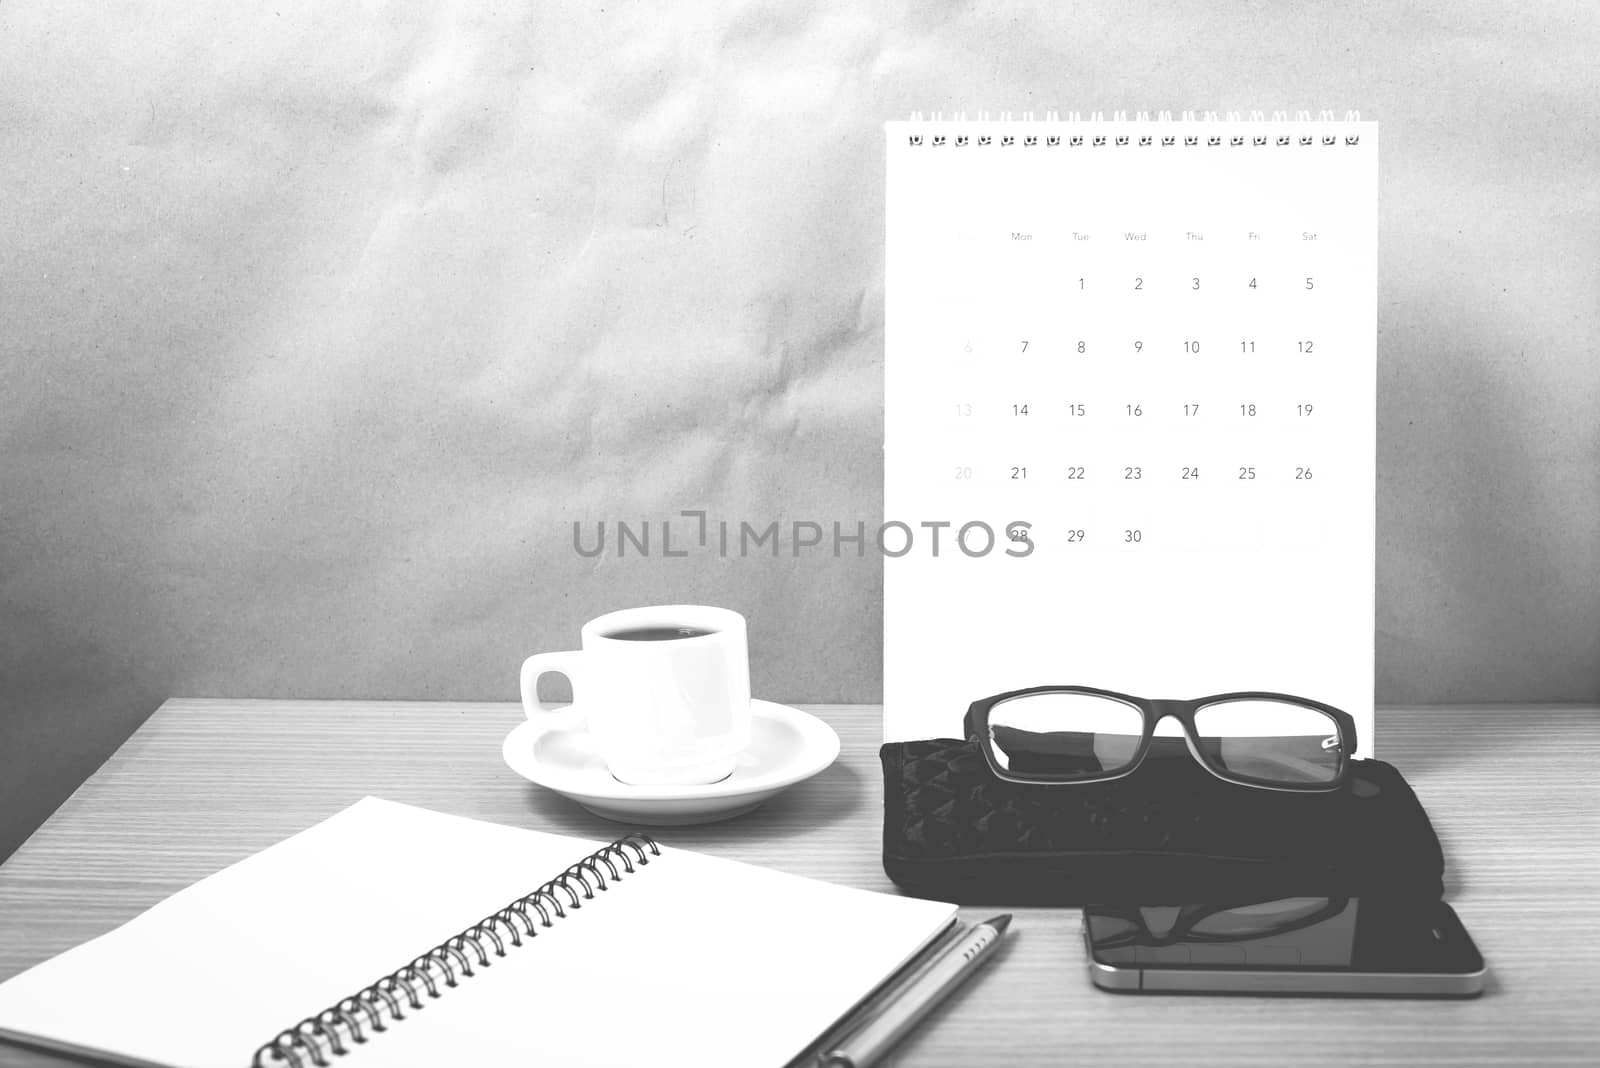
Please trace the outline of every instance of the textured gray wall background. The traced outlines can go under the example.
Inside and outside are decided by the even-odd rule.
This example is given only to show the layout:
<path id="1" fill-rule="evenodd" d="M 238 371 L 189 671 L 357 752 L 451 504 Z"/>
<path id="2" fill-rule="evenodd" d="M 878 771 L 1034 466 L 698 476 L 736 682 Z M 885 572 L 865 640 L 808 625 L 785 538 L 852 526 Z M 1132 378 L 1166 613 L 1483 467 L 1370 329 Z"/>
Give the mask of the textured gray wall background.
<path id="1" fill-rule="evenodd" d="M 867 558 L 579 558 L 570 547 L 572 520 L 666 520 L 691 507 L 731 521 L 878 520 L 881 506 L 882 121 L 916 110 L 1358 108 L 1383 122 L 1379 321 L 1379 702 L 1592 701 L 1600 691 L 1600 359 L 1600 140 L 1595 135 L 1600 25 L 1590 3 L 1544 4 L 1507 14 L 1500 3 L 1147 5 L 770 3 L 653 5 L 439 2 L 350 8 L 292 0 L 258 11 L 190 2 L 99 4 L 93 14 L 16 0 L 0 8 L 0 856 L 169 694 L 512 699 L 516 662 L 531 650 L 569 646 L 579 621 L 613 606 L 680 599 L 726 604 L 750 616 L 755 691 L 774 700 L 871 701 L 879 695 L 880 564 Z"/>

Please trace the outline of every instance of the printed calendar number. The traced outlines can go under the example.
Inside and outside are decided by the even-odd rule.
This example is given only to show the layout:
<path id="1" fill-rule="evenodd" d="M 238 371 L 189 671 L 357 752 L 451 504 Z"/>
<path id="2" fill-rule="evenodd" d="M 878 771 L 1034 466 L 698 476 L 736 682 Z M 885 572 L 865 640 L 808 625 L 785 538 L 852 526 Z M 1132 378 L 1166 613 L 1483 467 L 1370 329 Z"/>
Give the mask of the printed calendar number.
<path id="1" fill-rule="evenodd" d="M 1085 467 L 1081 466 L 1068 466 L 1066 476 L 1068 480 L 1086 480 Z"/>
<path id="2" fill-rule="evenodd" d="M 1256 469 L 1252 466 L 1240 466 L 1239 470 L 1238 480 L 1255 480 L 1256 476 Z"/>
<path id="3" fill-rule="evenodd" d="M 1086 538 L 1084 529 L 1073 529 L 1067 531 L 1066 541 L 1070 544 L 1075 544 L 1084 542 Z"/>
<path id="4" fill-rule="evenodd" d="M 1085 405 L 1082 403 L 1069 403 L 1067 406 L 1067 415 L 1073 417 L 1081 417 L 1085 416 Z"/>
<path id="5" fill-rule="evenodd" d="M 1295 470 L 1295 480 L 1310 480 L 1312 477 L 1312 470 L 1308 467 L 1297 467 Z"/>
<path id="6" fill-rule="evenodd" d="M 1123 539 L 1124 543 L 1137 544 L 1142 542 L 1142 531 L 1138 529 L 1125 529 L 1123 533 Z"/>
<path id="7" fill-rule="evenodd" d="M 1198 467 L 1190 467 L 1186 466 L 1182 468 L 1181 480 L 1197 480 L 1200 476 L 1200 472 Z"/>

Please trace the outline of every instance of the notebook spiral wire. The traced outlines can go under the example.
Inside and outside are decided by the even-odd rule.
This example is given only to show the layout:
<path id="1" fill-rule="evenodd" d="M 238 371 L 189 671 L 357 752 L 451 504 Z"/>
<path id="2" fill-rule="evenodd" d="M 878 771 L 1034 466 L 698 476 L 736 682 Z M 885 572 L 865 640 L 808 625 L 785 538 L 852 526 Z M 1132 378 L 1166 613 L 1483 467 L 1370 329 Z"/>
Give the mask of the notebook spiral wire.
<path id="1" fill-rule="evenodd" d="M 633 832 L 584 857 L 561 874 L 453 936 L 356 993 L 286 1029 L 256 1051 L 253 1068 L 322 1068 L 404 1017 L 405 1009 L 416 1011 L 482 969 L 560 919 L 660 855 L 659 845 L 647 834 Z"/>

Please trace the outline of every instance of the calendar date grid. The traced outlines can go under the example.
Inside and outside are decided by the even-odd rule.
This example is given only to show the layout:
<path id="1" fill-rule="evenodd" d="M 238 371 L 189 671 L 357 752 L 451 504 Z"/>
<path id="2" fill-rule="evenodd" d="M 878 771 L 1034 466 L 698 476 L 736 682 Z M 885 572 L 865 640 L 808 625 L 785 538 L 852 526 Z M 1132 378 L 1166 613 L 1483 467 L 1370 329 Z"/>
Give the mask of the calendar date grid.
<path id="1" fill-rule="evenodd" d="M 935 299 L 919 298 L 920 316 L 897 320 L 889 367 L 898 384 L 886 413 L 888 439 L 938 444 L 915 458 L 899 457 L 890 481 L 966 506 L 1027 507 L 1042 518 L 1035 540 L 1079 552 L 1240 551 L 1326 548 L 1344 524 L 1336 503 L 1351 472 L 1340 469 L 1338 443 L 1360 424 L 1347 407 L 1350 368 L 1371 360 L 1370 339 L 1338 315 L 1349 279 L 1322 254 L 1337 243 L 1328 226 L 1313 228 L 1256 245 L 1259 234 L 1233 226 L 1222 243 L 1190 232 L 1185 239 L 1108 241 L 1061 227 L 1002 235 L 991 225 L 952 240 L 924 233 L 922 259 Z"/>

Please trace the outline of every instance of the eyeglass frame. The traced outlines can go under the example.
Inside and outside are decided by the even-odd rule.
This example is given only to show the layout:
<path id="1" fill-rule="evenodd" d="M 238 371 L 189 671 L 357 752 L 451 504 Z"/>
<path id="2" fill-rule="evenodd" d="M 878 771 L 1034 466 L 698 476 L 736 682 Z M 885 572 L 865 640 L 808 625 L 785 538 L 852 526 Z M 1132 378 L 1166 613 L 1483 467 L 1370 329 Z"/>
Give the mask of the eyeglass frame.
<path id="1" fill-rule="evenodd" d="M 1142 765 L 1152 746 L 1156 724 L 1169 716 L 1179 720 L 1187 747 L 1197 763 L 1219 779 L 1233 784 L 1292 793 L 1324 793 L 1338 790 L 1347 784 L 1357 744 L 1355 719 L 1341 709 L 1305 697 L 1266 691 L 1242 691 L 1217 694 L 1191 700 L 1149 699 L 1093 687 L 1052 685 L 1022 688 L 971 702 L 964 718 L 965 737 L 981 751 L 992 772 L 1002 780 L 1020 785 L 1069 786 L 1113 781 L 1128 776 Z M 992 747 L 989 718 L 992 708 L 1009 700 L 1046 693 L 1073 693 L 1115 700 L 1139 709 L 1144 719 L 1143 733 L 1128 765 L 1114 772 L 1084 777 L 1046 779 L 1021 777 L 1001 767 Z M 1288 784 L 1229 773 L 1212 765 L 1202 753 L 1194 715 L 1206 706 L 1241 700 L 1264 700 L 1296 705 L 1320 711 L 1335 721 L 1339 739 L 1339 764 L 1333 778 L 1325 783 Z"/>
<path id="2" fill-rule="evenodd" d="M 1231 932 L 1214 934 L 1194 931 L 1194 927 L 1206 920 L 1237 909 L 1284 899 L 1276 898 L 1268 901 L 1213 905 L 1198 904 L 1181 906 L 1172 926 L 1164 936 L 1151 931 L 1143 913 L 1145 907 L 1093 906 L 1089 911 L 1135 924 L 1138 929 L 1122 935 L 1093 939 L 1096 948 L 1119 948 L 1128 944 L 1156 948 L 1187 942 L 1224 943 L 1278 936 L 1311 927 L 1342 914 L 1350 905 L 1349 897 L 1304 895 L 1314 900 L 1322 900 L 1323 904 L 1310 912 L 1275 926 L 1243 933 Z"/>

